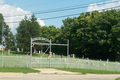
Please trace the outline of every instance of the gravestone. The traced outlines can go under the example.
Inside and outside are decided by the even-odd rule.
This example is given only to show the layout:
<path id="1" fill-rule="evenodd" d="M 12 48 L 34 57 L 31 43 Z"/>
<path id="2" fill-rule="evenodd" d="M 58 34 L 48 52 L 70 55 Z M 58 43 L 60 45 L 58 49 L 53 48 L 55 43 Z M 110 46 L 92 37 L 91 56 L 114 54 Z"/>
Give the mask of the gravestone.
<path id="1" fill-rule="evenodd" d="M 21 52 L 23 52 L 23 48 L 22 47 Z"/>
<path id="2" fill-rule="evenodd" d="M 82 59 L 84 59 L 84 55 L 83 54 Z"/>
<path id="3" fill-rule="evenodd" d="M 34 48 L 34 55 L 36 52 L 36 48 Z"/>
<path id="4" fill-rule="evenodd" d="M 70 58 L 70 55 L 68 55 L 68 58 Z"/>
<path id="5" fill-rule="evenodd" d="M 39 51 L 39 55 L 41 53 L 40 49 Z"/>
<path id="6" fill-rule="evenodd" d="M 65 56 L 61 55 L 61 59 L 62 58 Z"/>
<path id="7" fill-rule="evenodd" d="M 52 56 L 55 57 L 55 53 L 53 53 Z"/>
<path id="8" fill-rule="evenodd" d="M 19 48 L 17 48 L 17 52 L 19 52 Z"/>
<path id="9" fill-rule="evenodd" d="M 75 54 L 70 54 L 70 57 L 75 58 Z"/>
<path id="10" fill-rule="evenodd" d="M 43 50 L 41 50 L 41 54 L 43 54 Z"/>
<path id="11" fill-rule="evenodd" d="M 75 58 L 75 54 L 73 54 L 73 58 Z"/>

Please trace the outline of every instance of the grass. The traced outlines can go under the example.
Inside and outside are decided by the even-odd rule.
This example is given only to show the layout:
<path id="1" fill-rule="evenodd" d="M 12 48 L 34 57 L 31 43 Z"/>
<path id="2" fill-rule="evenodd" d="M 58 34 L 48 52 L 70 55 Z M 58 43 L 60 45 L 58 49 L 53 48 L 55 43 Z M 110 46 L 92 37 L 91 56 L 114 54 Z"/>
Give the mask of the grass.
<path id="1" fill-rule="evenodd" d="M 82 69 L 70 68 L 57 68 L 55 69 L 67 71 L 76 72 L 84 74 L 88 73 L 93 74 L 120 74 L 120 72 L 115 71 L 111 71 L 99 70 L 86 69 Z"/>
<path id="2" fill-rule="evenodd" d="M 17 67 L 0 67 L 0 72 L 15 72 L 20 73 L 18 72 L 22 73 L 20 72 L 25 73 L 33 73 L 40 72 L 40 71 L 29 68 L 25 67 L 19 67 L 21 68 Z"/>
<path id="3" fill-rule="evenodd" d="M 107 71 L 105 70 L 112 71 L 120 71 L 120 62 L 116 63 L 118 62 L 114 62 L 108 61 L 110 62 L 99 60 L 91 60 L 75 58 L 73 59 L 74 58 L 69 58 L 65 59 L 63 59 L 67 57 L 65 55 L 64 58 L 60 58 L 62 57 L 59 55 L 55 55 L 55 57 L 51 57 L 50 59 L 46 58 L 48 57 L 48 54 L 33 54 L 32 61 L 32 67 L 42 67 L 40 68 L 45 67 L 43 68 L 47 67 L 60 68 L 66 68 L 67 66 L 72 69 L 73 68 L 89 69 L 100 70 Z M 27 56 L 27 53 L 24 53 L 20 52 L 16 53 L 15 51 L 10 51 L 10 54 L 8 55 L 7 51 L 4 51 L 5 53 L 3 57 L 1 55 L 2 55 L 2 51 L 0 51 L 0 64 L 1 62 L 0 67 L 4 66 L 7 67 L 30 67 L 30 55 Z M 68 63 L 67 61 L 68 59 Z M 3 65 L 2 63 L 3 61 Z M 85 73 L 84 71 L 83 73 Z"/>
<path id="4" fill-rule="evenodd" d="M 20 52 L 15 53 L 17 52 L 15 51 L 10 51 L 9 55 L 8 52 L 4 50 L 3 52 L 4 56 L 17 56 L 15 55 L 20 56 L 26 56 L 27 54 L 28 53 Z M 34 54 L 33 52 L 32 56 L 35 57 L 42 57 L 47 58 L 48 56 L 48 54 Z M 61 55 L 55 55 L 55 58 L 61 58 Z M 0 49 L 0 55 L 2 55 L 2 51 Z M 63 57 L 66 58 L 66 56 Z"/>
<path id="5" fill-rule="evenodd" d="M 119 78 L 114 79 L 116 80 L 120 80 L 120 76 Z"/>

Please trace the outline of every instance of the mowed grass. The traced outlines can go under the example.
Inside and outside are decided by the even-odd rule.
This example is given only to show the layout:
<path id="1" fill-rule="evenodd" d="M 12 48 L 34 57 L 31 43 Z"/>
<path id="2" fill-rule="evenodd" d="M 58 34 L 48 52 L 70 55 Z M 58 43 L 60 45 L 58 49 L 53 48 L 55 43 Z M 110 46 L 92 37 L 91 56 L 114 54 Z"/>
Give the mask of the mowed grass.
<path id="1" fill-rule="evenodd" d="M 82 69 L 72 68 L 56 68 L 56 69 L 65 71 L 76 72 L 84 74 L 90 73 L 91 74 L 120 74 L 120 72 L 115 71 L 111 71 L 99 70 L 86 69 Z M 119 79 L 118 78 L 118 80 L 119 80 Z"/>
<path id="2" fill-rule="evenodd" d="M 29 68 L 25 67 L 19 67 L 21 68 L 17 67 L 0 67 L 0 72 L 11 72 L 24 73 L 35 73 L 40 72 L 40 71 Z"/>
<path id="3" fill-rule="evenodd" d="M 116 80 L 120 80 L 120 76 L 119 78 L 114 79 Z"/>
<path id="4" fill-rule="evenodd" d="M 109 61 L 109 62 L 101 60 L 94 60 L 88 59 L 90 60 L 85 59 L 73 58 L 66 58 L 66 56 L 63 57 L 65 58 L 61 58 L 61 55 L 55 55 L 54 57 L 48 58 L 48 54 L 33 54 L 32 59 L 32 67 L 39 68 L 37 67 L 42 68 L 46 68 L 50 67 L 57 68 L 66 68 L 67 66 L 72 69 L 73 68 L 89 69 L 92 70 L 92 69 L 94 70 L 98 70 L 102 71 L 100 70 L 107 71 L 105 70 L 110 71 L 118 71 L 116 72 L 120 71 L 120 62 L 113 62 Z M 0 67 L 4 66 L 5 67 L 30 67 L 30 55 L 27 55 L 27 53 L 18 52 L 17 54 L 15 51 L 10 51 L 10 53 L 9 55 L 6 50 L 6 53 L 4 50 L 3 54 L 5 52 L 4 56 L 2 56 L 2 51 L 0 51 Z"/>
<path id="5" fill-rule="evenodd" d="M 9 55 L 8 52 L 4 50 L 3 53 L 4 56 L 26 56 L 27 54 L 27 53 L 22 52 L 10 51 Z M 48 57 L 48 53 L 44 54 L 38 54 L 40 53 L 34 54 L 33 52 L 32 56 L 35 57 L 42 57 L 47 58 Z M 61 58 L 61 55 L 55 55 L 55 58 Z M 0 49 L 0 55 L 2 55 L 2 51 Z M 67 56 L 64 56 L 65 59 Z M 30 55 L 30 53 L 28 54 L 29 55 Z"/>

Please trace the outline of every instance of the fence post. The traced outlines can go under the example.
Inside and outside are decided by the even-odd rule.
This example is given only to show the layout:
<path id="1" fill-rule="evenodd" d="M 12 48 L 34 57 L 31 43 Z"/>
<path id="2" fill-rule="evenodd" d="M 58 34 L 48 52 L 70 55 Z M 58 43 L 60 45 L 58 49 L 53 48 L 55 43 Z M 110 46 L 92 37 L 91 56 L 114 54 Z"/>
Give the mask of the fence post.
<path id="1" fill-rule="evenodd" d="M 40 56 L 39 59 L 39 68 L 41 65 L 40 60 Z"/>
<path id="2" fill-rule="evenodd" d="M 68 62 L 69 58 L 68 60 L 69 52 L 69 39 L 67 42 L 67 68 L 69 67 L 68 63 L 69 64 Z"/>
<path id="3" fill-rule="evenodd" d="M 99 69 L 99 59 L 98 61 L 98 71 Z"/>
<path id="4" fill-rule="evenodd" d="M 18 56 L 16 54 L 17 60 L 17 68 L 18 66 Z"/>
<path id="5" fill-rule="evenodd" d="M 49 66 L 51 69 L 51 58 L 49 58 Z"/>
<path id="6" fill-rule="evenodd" d="M 88 60 L 88 70 L 89 68 L 89 58 Z"/>
<path id="7" fill-rule="evenodd" d="M 67 69 L 68 67 L 68 56 L 67 58 Z"/>
<path id="8" fill-rule="evenodd" d="M 116 68 L 115 71 L 117 71 L 117 62 L 115 63 L 116 64 Z M 113 64 L 114 64 L 114 63 Z"/>
<path id="9" fill-rule="evenodd" d="M 26 60 L 27 66 L 28 68 L 28 55 L 27 53 Z"/>
<path id="10" fill-rule="evenodd" d="M 2 54 L 2 68 L 3 66 L 3 62 L 4 64 L 3 58 L 4 56 Z"/>
<path id="11" fill-rule="evenodd" d="M 107 72 L 108 70 L 108 63 L 109 59 L 107 59 Z"/>
<path id="12" fill-rule="evenodd" d="M 58 60 L 58 69 L 59 67 L 59 58 Z"/>
<path id="13" fill-rule="evenodd" d="M 42 67 L 42 56 L 41 58 L 41 69 Z"/>
<path id="14" fill-rule="evenodd" d="M 79 65 L 80 61 L 79 59 L 78 64 L 78 68 L 80 68 L 80 63 Z"/>

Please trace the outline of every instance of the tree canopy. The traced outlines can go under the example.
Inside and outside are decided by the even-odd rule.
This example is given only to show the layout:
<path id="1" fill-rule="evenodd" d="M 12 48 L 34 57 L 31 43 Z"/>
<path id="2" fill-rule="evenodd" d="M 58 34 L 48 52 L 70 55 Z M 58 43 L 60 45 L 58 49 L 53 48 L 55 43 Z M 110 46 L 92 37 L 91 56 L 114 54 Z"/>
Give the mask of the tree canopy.
<path id="1" fill-rule="evenodd" d="M 83 55 L 86 57 L 88 57 L 94 59 L 106 59 L 115 60 L 117 55 L 118 57 L 120 54 L 120 32 L 120 12 L 119 10 L 111 9 L 113 10 L 108 10 L 99 12 L 97 11 L 82 13 L 77 17 L 69 18 L 63 20 L 63 24 L 60 28 L 56 28 L 56 27 L 52 25 L 50 26 L 45 26 L 41 27 L 36 20 L 38 19 L 34 16 L 36 15 L 32 15 L 30 19 L 29 19 L 26 17 L 21 21 L 17 30 L 18 33 L 16 37 L 17 41 L 17 46 L 20 48 L 24 48 L 25 50 L 29 50 L 30 42 L 30 37 L 44 37 L 52 40 L 53 43 L 66 43 L 67 40 L 71 41 L 70 42 L 70 54 L 74 54 L 78 57 L 82 57 Z M 60 47 L 54 47 L 53 45 L 52 49 L 54 52 L 66 54 L 66 48 Z M 43 49 L 45 48 L 41 46 L 42 50 Z"/>

